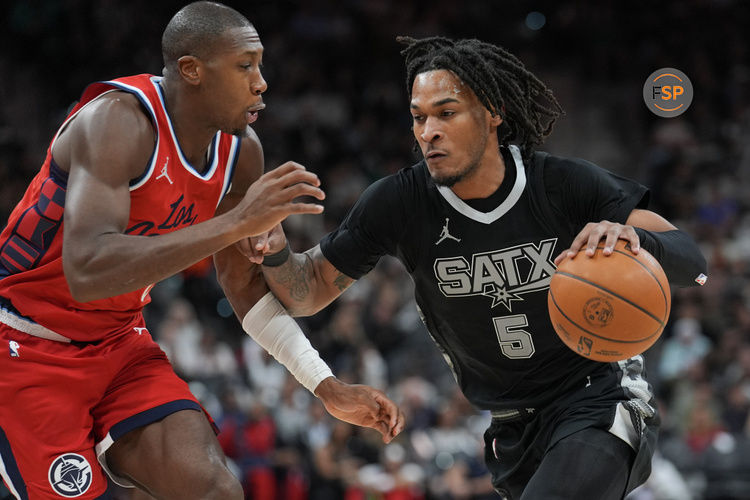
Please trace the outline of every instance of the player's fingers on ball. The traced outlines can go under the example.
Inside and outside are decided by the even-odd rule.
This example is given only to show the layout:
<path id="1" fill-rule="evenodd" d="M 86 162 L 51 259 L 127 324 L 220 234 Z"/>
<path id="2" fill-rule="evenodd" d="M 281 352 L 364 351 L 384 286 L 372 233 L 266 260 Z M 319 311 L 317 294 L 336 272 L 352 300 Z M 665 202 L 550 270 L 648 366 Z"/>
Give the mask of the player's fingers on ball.
<path id="1" fill-rule="evenodd" d="M 606 233 L 606 237 L 604 245 L 603 254 L 606 255 L 610 255 L 612 252 L 616 243 L 620 236 L 620 232 L 618 229 L 614 228 Z"/>
<path id="2" fill-rule="evenodd" d="M 589 232 L 588 240 L 586 246 L 586 254 L 589 256 L 593 256 L 599 243 L 604 235 L 604 230 L 602 226 L 597 226 Z"/>
<path id="3" fill-rule="evenodd" d="M 588 225 L 580 232 L 579 232 L 571 243 L 569 250 L 569 252 L 577 252 L 585 243 L 588 240 L 591 229 Z"/>
<path id="4" fill-rule="evenodd" d="M 590 228 L 588 224 L 576 237 L 571 244 L 568 250 L 565 252 L 567 257 L 574 258 L 577 253 L 578 253 L 589 238 L 590 234 Z"/>
<path id="5" fill-rule="evenodd" d="M 555 266 L 559 266 L 560 263 L 567 257 L 570 250 L 568 249 L 567 249 L 563 251 L 553 260 Z"/>
<path id="6" fill-rule="evenodd" d="M 625 233 L 626 238 L 630 243 L 631 251 L 635 254 L 639 253 L 640 247 L 640 240 L 638 234 L 632 226 L 627 226 Z"/>

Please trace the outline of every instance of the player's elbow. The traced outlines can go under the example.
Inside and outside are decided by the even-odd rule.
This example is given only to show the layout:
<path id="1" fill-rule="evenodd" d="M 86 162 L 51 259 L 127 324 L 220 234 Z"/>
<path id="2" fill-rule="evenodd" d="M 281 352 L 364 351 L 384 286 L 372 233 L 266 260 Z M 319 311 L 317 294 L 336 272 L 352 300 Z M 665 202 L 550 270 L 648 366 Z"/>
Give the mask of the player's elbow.
<path id="1" fill-rule="evenodd" d="M 74 271 L 66 271 L 64 273 L 69 290 L 72 297 L 75 301 L 84 303 L 85 302 L 89 302 L 99 298 L 95 292 L 89 281 L 84 278 L 82 278 Z"/>
<path id="2" fill-rule="evenodd" d="M 89 302 L 97 299 L 102 298 L 94 279 L 86 273 L 85 266 L 76 257 L 63 254 L 63 271 L 71 297 L 78 302 Z"/>

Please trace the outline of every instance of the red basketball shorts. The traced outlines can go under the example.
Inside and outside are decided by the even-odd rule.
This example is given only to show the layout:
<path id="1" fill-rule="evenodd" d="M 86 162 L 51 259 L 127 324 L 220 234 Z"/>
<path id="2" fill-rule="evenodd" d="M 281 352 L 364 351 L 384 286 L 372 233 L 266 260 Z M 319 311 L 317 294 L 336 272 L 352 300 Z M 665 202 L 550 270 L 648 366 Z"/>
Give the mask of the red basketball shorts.
<path id="1" fill-rule="evenodd" d="M 201 407 L 189 390 L 187 384 L 175 374 L 166 356 L 144 328 L 138 328 L 107 337 L 96 343 L 63 343 L 31 336 L 0 323 L 0 475 L 13 494 L 19 499 L 104 498 L 107 487 L 105 453 L 112 443 L 127 432 L 159 420 L 177 411 L 188 409 L 202 411 Z M 113 477 L 118 484 L 130 485 L 126 479 Z"/>

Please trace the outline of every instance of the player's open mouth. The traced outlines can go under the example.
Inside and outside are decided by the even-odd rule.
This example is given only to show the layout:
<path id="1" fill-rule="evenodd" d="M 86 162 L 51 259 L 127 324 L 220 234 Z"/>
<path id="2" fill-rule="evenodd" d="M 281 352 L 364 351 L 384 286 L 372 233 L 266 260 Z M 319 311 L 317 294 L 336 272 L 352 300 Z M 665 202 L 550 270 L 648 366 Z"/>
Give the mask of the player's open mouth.
<path id="1" fill-rule="evenodd" d="M 259 111 L 265 108 L 265 104 L 259 104 L 248 109 L 246 113 L 247 123 L 250 124 L 254 123 L 258 119 Z"/>

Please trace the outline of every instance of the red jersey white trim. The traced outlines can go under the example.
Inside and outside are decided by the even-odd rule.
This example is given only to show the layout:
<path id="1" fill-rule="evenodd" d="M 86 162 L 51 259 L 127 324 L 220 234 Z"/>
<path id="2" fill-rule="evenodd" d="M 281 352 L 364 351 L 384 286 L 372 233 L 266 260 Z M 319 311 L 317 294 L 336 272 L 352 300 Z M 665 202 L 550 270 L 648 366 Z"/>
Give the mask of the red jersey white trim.
<path id="1" fill-rule="evenodd" d="M 174 133 L 159 84 L 161 78 L 143 74 L 90 85 L 84 92 L 79 103 L 71 112 L 53 139 L 41 169 L 12 213 L 6 227 L 0 235 L 0 307 L 5 307 L 7 314 L 0 315 L 0 321 L 16 329 L 21 317 L 25 332 L 35 334 L 30 330 L 47 332 L 77 341 L 95 341 L 108 334 L 132 329 L 133 325 L 140 324 L 142 307 L 150 301 L 148 287 L 110 298 L 85 303 L 75 302 L 70 293 L 62 269 L 62 225 L 67 179 L 67 174 L 55 165 L 50 148 L 59 134 L 84 106 L 108 92 L 119 90 L 134 94 L 144 106 L 154 126 L 156 137 L 154 150 L 141 176 L 130 183 L 130 216 L 125 233 L 148 236 L 167 233 L 210 219 L 219 203 L 228 190 L 239 153 L 240 138 L 220 132 L 216 134 L 209 149 L 207 169 L 202 174 L 186 161 Z"/>

